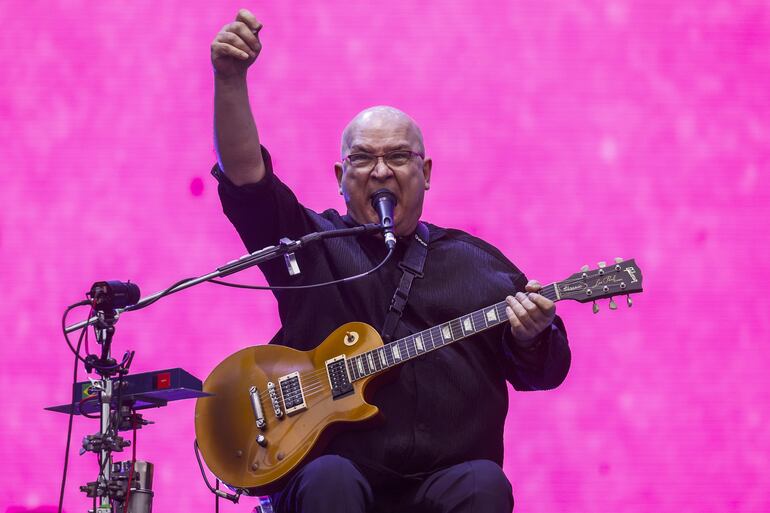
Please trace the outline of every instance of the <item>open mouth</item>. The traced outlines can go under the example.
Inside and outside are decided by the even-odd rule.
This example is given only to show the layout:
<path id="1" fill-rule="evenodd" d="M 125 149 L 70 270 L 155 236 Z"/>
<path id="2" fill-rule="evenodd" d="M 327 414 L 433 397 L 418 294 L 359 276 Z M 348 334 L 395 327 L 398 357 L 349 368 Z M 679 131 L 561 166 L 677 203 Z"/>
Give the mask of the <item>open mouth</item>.
<path id="1" fill-rule="evenodd" d="M 391 189 L 384 187 L 380 187 L 369 195 L 369 200 L 370 212 L 375 215 L 372 217 L 379 222 L 381 209 L 388 210 L 388 204 L 390 204 L 392 222 L 395 224 L 396 213 L 399 209 L 399 203 L 398 196 Z"/>

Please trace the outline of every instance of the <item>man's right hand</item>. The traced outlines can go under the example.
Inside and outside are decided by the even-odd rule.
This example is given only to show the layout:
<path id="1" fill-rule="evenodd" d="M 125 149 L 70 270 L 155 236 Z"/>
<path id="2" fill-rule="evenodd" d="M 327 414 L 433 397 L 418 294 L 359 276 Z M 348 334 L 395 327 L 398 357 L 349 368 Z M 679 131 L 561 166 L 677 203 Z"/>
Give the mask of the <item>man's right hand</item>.
<path id="1" fill-rule="evenodd" d="M 217 35 L 211 45 L 211 60 L 216 75 L 222 78 L 245 76 L 248 68 L 257 58 L 261 50 L 262 46 L 258 38 L 258 32 L 263 26 L 248 9 L 240 9 L 235 21 L 224 26 Z"/>

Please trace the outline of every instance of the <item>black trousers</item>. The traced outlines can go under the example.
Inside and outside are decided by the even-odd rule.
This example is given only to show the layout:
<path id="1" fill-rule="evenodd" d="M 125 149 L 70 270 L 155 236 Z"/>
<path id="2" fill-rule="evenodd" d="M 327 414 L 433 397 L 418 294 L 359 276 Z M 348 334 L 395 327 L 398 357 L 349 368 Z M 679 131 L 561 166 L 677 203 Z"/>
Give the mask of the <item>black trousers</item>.
<path id="1" fill-rule="evenodd" d="M 512 487 L 501 469 L 496 463 L 486 460 L 475 460 L 456 465 L 436 472 L 420 482 L 406 482 L 378 489 L 374 489 L 354 464 L 341 456 L 327 455 L 314 460 L 301 469 L 289 482 L 282 492 L 272 497 L 275 513 L 489 513 L 511 513 L 513 509 Z"/>

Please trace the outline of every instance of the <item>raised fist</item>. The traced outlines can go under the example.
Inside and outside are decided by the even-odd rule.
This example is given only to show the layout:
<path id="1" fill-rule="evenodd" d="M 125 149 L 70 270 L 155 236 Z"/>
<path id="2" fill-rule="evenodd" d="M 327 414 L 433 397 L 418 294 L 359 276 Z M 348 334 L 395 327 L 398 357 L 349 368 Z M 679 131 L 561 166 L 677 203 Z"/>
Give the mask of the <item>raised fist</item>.
<path id="1" fill-rule="evenodd" d="M 234 22 L 225 25 L 216 36 L 211 45 L 211 58 L 213 67 L 216 74 L 223 77 L 245 76 L 247 69 L 257 59 L 262 47 L 257 35 L 263 26 L 248 9 L 240 9 Z"/>

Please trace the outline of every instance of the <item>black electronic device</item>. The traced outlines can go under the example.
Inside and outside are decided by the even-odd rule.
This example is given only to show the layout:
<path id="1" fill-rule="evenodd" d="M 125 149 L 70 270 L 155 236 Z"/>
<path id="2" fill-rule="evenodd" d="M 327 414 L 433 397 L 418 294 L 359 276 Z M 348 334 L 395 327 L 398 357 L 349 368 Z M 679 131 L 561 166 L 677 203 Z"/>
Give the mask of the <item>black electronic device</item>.
<path id="1" fill-rule="evenodd" d="M 181 368 L 174 368 L 129 375 L 119 378 L 111 378 L 113 389 L 113 404 L 120 393 L 122 404 L 131 403 L 134 410 L 164 406 L 169 402 L 173 401 L 207 396 L 212 395 L 202 391 L 202 382 Z M 100 411 L 101 407 L 92 388 L 94 383 L 90 381 L 85 381 L 74 384 L 71 403 L 47 407 L 46 410 L 63 413 L 86 414 L 96 413 Z"/>

